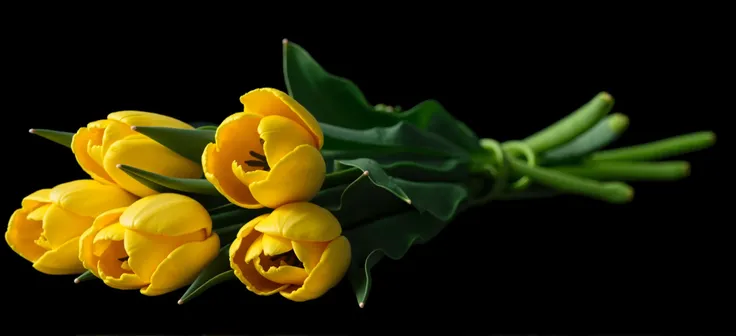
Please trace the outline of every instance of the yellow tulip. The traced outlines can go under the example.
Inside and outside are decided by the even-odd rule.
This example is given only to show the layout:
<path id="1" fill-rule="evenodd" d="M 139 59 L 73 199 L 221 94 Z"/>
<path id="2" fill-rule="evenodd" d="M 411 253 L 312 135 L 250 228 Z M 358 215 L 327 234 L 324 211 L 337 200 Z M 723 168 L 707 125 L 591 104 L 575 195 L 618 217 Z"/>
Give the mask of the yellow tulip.
<path id="1" fill-rule="evenodd" d="M 301 105 L 285 93 L 272 88 L 264 88 L 251 91 L 239 98 L 244 107 L 244 112 L 235 113 L 224 120 L 217 129 L 214 143 L 209 143 L 202 156 L 202 164 L 205 176 L 217 189 L 233 203 L 242 207 L 255 209 L 264 207 L 275 208 L 287 203 L 311 200 L 320 189 L 325 177 L 326 167 L 320 152 L 323 144 L 323 133 L 315 118 Z"/>
<path id="2" fill-rule="evenodd" d="M 164 294 L 178 289 L 191 283 L 202 269 L 218 255 L 220 242 L 218 235 L 212 232 L 212 221 L 206 210 L 194 200 L 179 194 L 163 193 L 142 198 L 128 207 L 110 210 L 100 215 L 80 239 L 79 258 L 85 267 L 109 286 L 118 289 L 139 289 L 142 294 L 152 296 Z"/>
<path id="3" fill-rule="evenodd" d="M 33 263 L 33 267 L 40 272 L 53 275 L 78 274 L 85 270 L 78 257 L 79 238 L 82 233 L 91 226 L 96 216 L 110 209 L 128 206 L 138 198 L 115 185 L 106 185 L 93 180 L 78 180 L 61 184 L 51 189 L 41 189 L 29 195 L 22 200 L 22 206 L 11 215 L 5 235 L 6 242 L 16 253 Z"/>
<path id="4" fill-rule="evenodd" d="M 306 301 L 320 297 L 339 282 L 347 271 L 351 258 L 351 247 L 347 238 L 341 235 L 342 231 L 339 222 L 330 212 L 316 205 L 306 202 L 299 202 L 285 205 L 276 209 L 272 213 L 259 216 L 242 227 L 229 250 L 230 262 L 235 274 L 246 286 L 248 290 L 260 295 L 271 295 L 277 293 L 293 301 Z"/>
<path id="5" fill-rule="evenodd" d="M 199 178 L 202 174 L 200 165 L 179 155 L 153 140 L 132 130 L 130 126 L 147 126 L 192 129 L 193 127 L 174 118 L 154 113 L 135 111 L 121 111 L 109 114 L 106 120 L 100 120 L 89 123 L 86 127 L 80 128 L 74 136 L 72 143 L 72 150 L 80 166 L 94 179 L 103 183 L 116 184 L 141 198 L 150 195 L 157 193 L 116 167 L 119 164 L 124 164 L 163 175 L 174 177 L 189 178 Z"/>

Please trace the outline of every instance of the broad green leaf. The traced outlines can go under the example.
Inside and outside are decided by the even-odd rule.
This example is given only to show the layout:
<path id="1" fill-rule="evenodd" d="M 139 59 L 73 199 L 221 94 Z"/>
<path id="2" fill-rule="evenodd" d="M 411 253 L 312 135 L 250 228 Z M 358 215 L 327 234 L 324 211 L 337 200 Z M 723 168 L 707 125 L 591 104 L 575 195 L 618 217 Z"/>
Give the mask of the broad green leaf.
<path id="1" fill-rule="evenodd" d="M 233 242 L 237 236 L 237 234 L 242 227 L 243 227 L 245 223 L 237 224 L 228 226 L 214 230 L 214 232 L 218 234 L 220 241 L 221 246 L 227 245 Z"/>
<path id="2" fill-rule="evenodd" d="M 585 156 L 608 145 L 617 139 L 626 129 L 628 125 L 628 118 L 624 115 L 619 113 L 615 113 L 601 120 L 594 126 L 571 141 L 561 146 L 544 153 L 541 159 L 544 165 L 548 165 L 574 161 L 580 159 Z"/>
<path id="3" fill-rule="evenodd" d="M 215 142 L 215 131 L 211 130 L 191 129 L 183 129 L 164 127 L 147 127 L 135 126 L 135 131 L 145 135 L 157 142 L 170 149 L 174 152 L 196 163 L 200 163 L 203 151 L 208 144 Z"/>
<path id="4" fill-rule="evenodd" d="M 378 158 L 388 155 L 399 155 L 404 156 L 411 154 L 428 158 L 439 159 L 445 158 L 468 159 L 470 154 L 463 148 L 456 145 L 433 133 L 425 131 L 405 122 L 400 122 L 388 127 L 378 127 L 362 130 L 357 130 L 321 123 L 321 127 L 324 134 L 325 144 L 322 149 L 323 154 L 329 159 L 349 159 L 363 157 Z"/>
<path id="5" fill-rule="evenodd" d="M 75 133 L 66 132 L 50 130 L 46 129 L 30 129 L 29 132 L 36 135 L 40 136 L 48 140 L 50 140 L 56 143 L 64 146 L 68 148 L 72 148 L 71 147 L 72 140 Z"/>
<path id="6" fill-rule="evenodd" d="M 124 171 L 129 175 L 142 183 L 147 184 L 144 181 L 173 190 L 181 192 L 217 196 L 222 196 L 219 192 L 208 180 L 204 179 L 179 178 L 166 176 L 147 171 L 127 165 L 120 165 L 120 169 Z"/>
<path id="7" fill-rule="evenodd" d="M 407 212 L 388 217 L 345 231 L 344 235 L 349 239 L 351 245 L 352 261 L 347 276 L 353 287 L 360 306 L 363 307 L 368 297 L 371 287 L 371 269 L 384 255 L 394 260 L 402 258 L 412 245 L 425 243 L 434 237 L 445 227 L 447 223 L 427 214 L 411 211 Z"/>
<path id="8" fill-rule="evenodd" d="M 328 73 L 316 62 L 308 52 L 293 42 L 284 43 L 283 60 L 283 71 L 288 93 L 307 108 L 320 122 L 345 128 L 361 130 L 373 127 L 388 127 L 400 121 L 405 121 L 419 128 L 437 134 L 446 140 L 474 152 L 480 150 L 477 136 L 464 125 L 456 120 L 437 101 L 427 100 L 404 112 L 388 112 L 380 104 L 375 107 L 370 104 L 357 86 L 349 80 Z"/>
<path id="9" fill-rule="evenodd" d="M 467 162 L 451 159 L 443 161 L 396 161 L 383 164 L 378 160 L 375 160 L 388 175 L 413 181 L 440 182 L 449 182 L 464 181 L 469 178 L 470 164 Z M 343 164 L 339 161 L 335 161 L 336 170 L 327 174 L 321 189 L 326 189 L 337 186 L 349 184 L 357 178 L 364 172 L 361 169 Z"/>
<path id="10" fill-rule="evenodd" d="M 261 215 L 267 213 L 269 213 L 273 210 L 268 208 L 254 209 L 239 208 L 234 210 L 222 212 L 210 215 L 213 223 L 213 229 L 219 229 L 238 224 L 244 224 Z"/>
<path id="11" fill-rule="evenodd" d="M 370 159 L 363 158 L 352 160 L 341 160 L 339 163 L 361 169 L 367 176 L 373 184 L 388 191 L 403 201 L 412 205 L 421 212 L 428 212 L 442 220 L 448 220 L 454 216 L 460 203 L 468 197 L 468 191 L 463 185 L 459 184 L 440 182 L 416 182 L 389 176 L 377 162 Z M 346 188 L 345 192 L 348 192 L 350 188 Z M 371 199 L 366 197 L 364 200 Z"/>
<path id="12" fill-rule="evenodd" d="M 228 244 L 220 249 L 218 256 L 207 266 L 202 270 L 198 276 L 185 292 L 178 302 L 179 304 L 183 304 L 200 295 L 211 287 L 224 282 L 237 279 L 233 271 L 230 266 L 229 255 L 229 249 L 230 245 Z"/>
<path id="13" fill-rule="evenodd" d="M 201 129 L 207 127 L 217 127 L 217 124 L 209 122 L 199 121 L 201 122 L 191 122 L 188 124 L 197 129 Z"/>

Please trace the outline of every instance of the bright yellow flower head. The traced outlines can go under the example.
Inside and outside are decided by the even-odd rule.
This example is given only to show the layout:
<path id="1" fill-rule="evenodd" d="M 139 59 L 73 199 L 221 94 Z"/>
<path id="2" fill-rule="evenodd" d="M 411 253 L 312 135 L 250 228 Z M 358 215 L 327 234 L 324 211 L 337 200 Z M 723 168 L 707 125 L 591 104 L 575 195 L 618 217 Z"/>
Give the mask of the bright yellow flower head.
<path id="1" fill-rule="evenodd" d="M 84 268 L 78 257 L 79 236 L 91 226 L 96 216 L 110 209 L 128 206 L 138 198 L 115 185 L 105 185 L 93 180 L 78 180 L 58 185 L 52 189 L 41 189 L 22 199 L 22 207 L 12 214 L 5 235 L 6 242 L 16 253 L 33 263 L 33 267 L 41 272 L 54 275 L 77 274 L 84 272 Z"/>
<path id="2" fill-rule="evenodd" d="M 271 295 L 277 293 L 293 301 L 306 301 L 320 297 L 339 282 L 347 271 L 351 258 L 351 248 L 348 239 L 341 235 L 341 226 L 335 217 L 327 210 L 308 202 L 286 204 L 276 209 L 272 213 L 259 216 L 242 227 L 229 250 L 231 266 L 237 276 L 251 292 L 261 295 Z"/>
<path id="3" fill-rule="evenodd" d="M 101 182 L 111 184 L 117 184 L 128 191 L 141 197 L 152 195 L 155 191 L 142 184 L 117 167 L 118 164 L 124 164 L 163 175 L 184 178 L 199 178 L 201 174 L 201 166 L 179 155 L 146 136 L 131 130 L 131 126 L 166 127 L 186 129 L 192 129 L 193 127 L 174 118 L 154 113 L 135 111 L 122 111 L 109 114 L 106 120 L 100 120 L 89 123 L 86 127 L 80 128 L 73 138 L 72 145 L 72 150 L 80 166 L 94 179 Z"/>
<path id="4" fill-rule="evenodd" d="M 212 232 L 212 222 L 206 210 L 194 200 L 180 194 L 164 193 L 145 197 L 126 208 L 113 209 L 98 216 L 92 225 L 82 236 L 79 243 L 79 258 L 85 267 L 111 287 L 119 289 L 139 289 L 142 294 L 151 296 L 164 294 L 178 289 L 192 282 L 201 270 L 215 258 L 219 251 L 219 236 Z"/>
<path id="5" fill-rule="evenodd" d="M 315 118 L 301 105 L 285 93 L 275 89 L 265 88 L 251 91 L 239 98 L 245 111 L 228 116 L 219 126 L 216 132 L 216 143 L 209 144 L 203 153 L 202 162 L 205 177 L 224 195 L 233 203 L 246 208 L 277 207 L 290 202 L 307 201 L 314 197 L 319 190 L 325 178 L 326 166 L 320 152 L 324 141 L 321 129 Z"/>

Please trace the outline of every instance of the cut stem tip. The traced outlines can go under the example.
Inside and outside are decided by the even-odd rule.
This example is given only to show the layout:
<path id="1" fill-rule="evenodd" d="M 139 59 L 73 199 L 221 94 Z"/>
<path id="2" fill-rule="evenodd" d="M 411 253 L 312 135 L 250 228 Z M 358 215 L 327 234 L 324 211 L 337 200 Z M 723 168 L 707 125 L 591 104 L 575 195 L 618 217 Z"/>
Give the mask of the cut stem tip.
<path id="1" fill-rule="evenodd" d="M 122 165 L 123 164 L 116 164 L 116 168 L 121 169 Z"/>
<path id="2" fill-rule="evenodd" d="M 137 127 L 135 126 L 131 126 L 130 129 L 134 131 L 137 131 Z"/>
<path id="3" fill-rule="evenodd" d="M 79 278 L 75 278 L 74 281 L 75 284 L 79 284 L 81 281 L 80 282 Z"/>
<path id="4" fill-rule="evenodd" d="M 284 44 L 284 45 L 288 43 L 288 39 L 284 38 L 283 40 L 282 38 L 282 44 Z"/>
<path id="5" fill-rule="evenodd" d="M 177 303 L 179 304 L 177 305 L 181 305 L 185 302 L 184 301 L 180 299 L 180 301 L 179 299 Z"/>
<path id="6" fill-rule="evenodd" d="M 364 302 L 360 302 L 359 305 L 360 308 L 364 308 L 365 307 L 365 303 Z"/>
<path id="7" fill-rule="evenodd" d="M 34 134 L 35 133 L 35 129 L 31 128 L 30 130 L 29 128 L 29 133 Z"/>
<path id="8" fill-rule="evenodd" d="M 369 171 L 365 170 L 367 171 L 365 171 L 361 174 L 364 176 L 368 176 L 369 175 Z"/>

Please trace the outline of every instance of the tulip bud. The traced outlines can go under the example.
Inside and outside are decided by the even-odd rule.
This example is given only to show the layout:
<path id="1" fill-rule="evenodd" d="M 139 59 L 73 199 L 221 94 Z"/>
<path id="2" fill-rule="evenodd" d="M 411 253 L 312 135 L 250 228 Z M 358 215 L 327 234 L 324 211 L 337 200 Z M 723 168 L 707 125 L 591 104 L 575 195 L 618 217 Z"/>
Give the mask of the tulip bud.
<path id="1" fill-rule="evenodd" d="M 84 272 L 84 267 L 78 258 L 79 236 L 91 226 L 96 216 L 108 210 L 130 205 L 138 198 L 115 185 L 106 185 L 93 180 L 78 180 L 58 185 L 52 189 L 43 189 L 30 194 L 22 200 L 22 207 L 14 212 L 10 219 L 5 236 L 7 244 L 18 254 L 33 263 L 33 267 L 41 272 L 54 275 L 77 274 Z"/>
<path id="2" fill-rule="evenodd" d="M 218 235 L 212 232 L 212 221 L 204 207 L 191 198 L 179 194 L 163 193 L 143 198 L 128 207 L 111 210 L 101 214 L 81 237 L 79 257 L 84 266 L 109 286 L 118 289 L 139 289 L 142 294 L 152 296 L 164 294 L 178 289 L 191 283 L 202 269 L 214 259 L 218 253 L 220 246 Z"/>
<path id="3" fill-rule="evenodd" d="M 271 295 L 277 293 L 293 301 L 306 301 L 320 297 L 339 282 L 346 273 L 351 260 L 351 247 L 347 238 L 341 235 L 342 231 L 339 222 L 329 211 L 314 204 L 305 202 L 282 205 L 269 214 L 262 215 L 254 219 L 241 228 L 230 248 L 230 262 L 235 274 L 246 286 L 251 291 L 260 295 Z"/>
<path id="4" fill-rule="evenodd" d="M 202 164 L 205 176 L 217 189 L 233 203 L 244 208 L 276 208 L 284 204 L 311 200 L 318 192 L 325 178 L 326 166 L 320 151 L 324 142 L 322 130 L 314 117 L 301 105 L 286 94 L 276 89 L 264 88 L 251 91 L 241 97 L 245 112 L 236 113 L 225 119 L 217 128 L 215 142 L 206 147 L 202 156 Z"/>
<path id="5" fill-rule="evenodd" d="M 157 193 L 116 167 L 119 164 L 126 165 L 167 176 L 183 178 L 199 178 L 202 173 L 200 164 L 189 160 L 185 158 L 146 136 L 133 131 L 130 126 L 149 126 L 194 129 L 190 125 L 170 117 L 153 113 L 134 111 L 122 111 L 109 114 L 107 119 L 91 122 L 85 127 L 80 128 L 74 136 L 72 142 L 72 150 L 79 164 L 92 178 L 103 183 L 116 184 L 136 195 L 143 197 Z"/>

